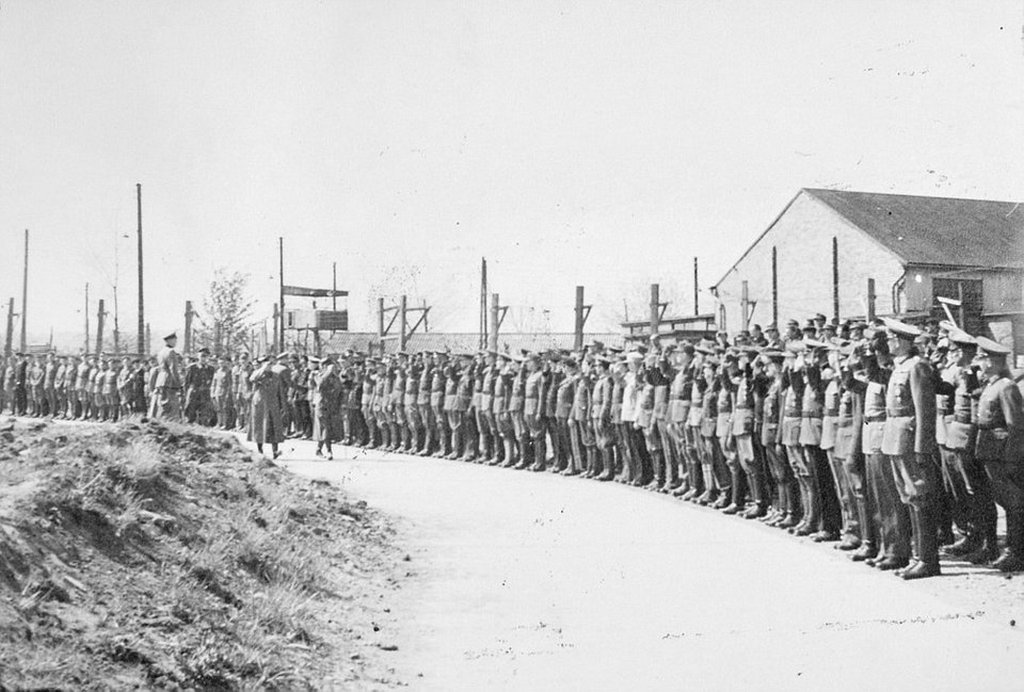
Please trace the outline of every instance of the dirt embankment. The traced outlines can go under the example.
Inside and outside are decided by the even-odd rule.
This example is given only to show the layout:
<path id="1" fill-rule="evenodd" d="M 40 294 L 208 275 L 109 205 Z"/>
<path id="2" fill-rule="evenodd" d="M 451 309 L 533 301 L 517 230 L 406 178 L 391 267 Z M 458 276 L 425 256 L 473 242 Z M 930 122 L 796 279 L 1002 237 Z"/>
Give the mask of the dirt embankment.
<path id="1" fill-rule="evenodd" d="M 302 687 L 386 688 L 393 685 L 387 665 L 390 621 L 387 599 L 408 567 L 391 542 L 393 533 L 382 518 L 329 484 L 298 478 L 248 453 L 232 438 L 159 423 L 83 426 L 9 421 L 0 425 L 0 687 L 60 689 Z"/>

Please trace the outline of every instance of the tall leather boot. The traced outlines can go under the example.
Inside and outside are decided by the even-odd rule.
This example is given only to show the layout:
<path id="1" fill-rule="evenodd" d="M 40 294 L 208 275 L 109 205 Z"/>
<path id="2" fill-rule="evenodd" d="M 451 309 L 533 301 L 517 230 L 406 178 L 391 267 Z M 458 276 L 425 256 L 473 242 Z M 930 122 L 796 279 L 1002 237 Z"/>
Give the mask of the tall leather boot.
<path id="1" fill-rule="evenodd" d="M 703 505 L 707 505 L 715 501 L 716 497 L 715 484 L 710 463 L 702 463 L 701 465 L 705 488 L 703 493 L 693 500 L 698 504 Z"/>
<path id="2" fill-rule="evenodd" d="M 586 465 L 586 470 L 583 474 L 583 478 L 593 478 L 597 476 L 599 472 L 595 448 L 591 446 L 585 447 Z"/>
<path id="3" fill-rule="evenodd" d="M 545 470 L 547 462 L 546 461 L 546 440 L 543 434 L 534 441 L 534 462 L 531 470 L 539 472 Z"/>
<path id="4" fill-rule="evenodd" d="M 747 519 L 754 519 L 763 517 L 767 515 L 767 503 L 764 497 L 764 486 L 763 479 L 759 475 L 755 466 L 751 473 L 747 475 L 748 484 L 752 498 L 754 504 L 742 515 Z M 755 460 L 754 465 L 758 464 Z"/>
<path id="5" fill-rule="evenodd" d="M 451 428 L 450 449 L 449 454 L 444 458 L 451 460 L 456 460 L 459 456 L 462 434 L 461 428 Z"/>
<path id="6" fill-rule="evenodd" d="M 856 500 L 856 507 L 861 535 L 861 546 L 851 553 L 851 560 L 858 562 L 865 561 L 874 557 L 878 554 L 878 550 L 876 538 L 876 530 L 868 515 L 866 498 L 860 498 Z"/>
<path id="7" fill-rule="evenodd" d="M 731 480 L 731 500 L 729 505 L 723 509 L 723 514 L 736 514 L 745 510 L 745 483 L 743 471 L 739 463 L 734 463 L 729 469 Z"/>
<path id="8" fill-rule="evenodd" d="M 680 477 L 678 456 L 674 454 L 665 454 L 666 464 L 666 480 L 668 489 L 673 489 L 689 483 L 683 479 L 689 474 L 683 473 L 684 478 Z"/>
<path id="9" fill-rule="evenodd" d="M 511 466 L 514 462 L 514 457 L 513 442 L 511 437 L 502 437 L 502 443 L 504 450 L 504 455 L 501 464 L 503 466 Z"/>
<path id="10" fill-rule="evenodd" d="M 939 508 L 936 503 L 937 498 L 930 498 L 922 503 L 916 510 L 917 517 L 917 529 L 920 535 L 915 541 L 918 554 L 918 563 L 906 569 L 902 574 L 902 578 L 908 580 L 936 576 L 941 573 L 938 554 L 939 541 L 938 526 L 938 516 Z"/>
<path id="11" fill-rule="evenodd" d="M 533 460 L 533 448 L 531 440 L 528 433 L 524 433 L 520 438 L 520 448 L 518 460 L 514 468 L 518 470 L 523 470 L 529 467 Z"/>
<path id="12" fill-rule="evenodd" d="M 663 450 L 659 449 L 653 449 L 649 451 L 651 460 L 652 472 L 653 478 L 647 486 L 648 490 L 658 490 L 664 486 L 665 480 L 665 471 L 666 457 Z"/>
<path id="13" fill-rule="evenodd" d="M 601 467 L 601 472 L 595 478 L 599 481 L 610 481 L 614 479 L 614 462 L 609 449 L 598 447 L 594 450 L 597 462 Z"/>
<path id="14" fill-rule="evenodd" d="M 1003 572 L 1013 572 L 1024 571 L 1024 512 L 1012 509 L 1006 512 L 1007 538 L 1006 547 L 1000 557 L 993 563 L 993 567 Z"/>
<path id="15" fill-rule="evenodd" d="M 911 552 L 910 561 L 905 567 L 895 570 L 897 576 L 902 576 L 903 573 L 912 569 L 917 565 L 920 560 L 920 538 L 921 534 L 920 517 L 920 512 L 918 507 L 914 505 L 907 505 L 911 523 Z"/>

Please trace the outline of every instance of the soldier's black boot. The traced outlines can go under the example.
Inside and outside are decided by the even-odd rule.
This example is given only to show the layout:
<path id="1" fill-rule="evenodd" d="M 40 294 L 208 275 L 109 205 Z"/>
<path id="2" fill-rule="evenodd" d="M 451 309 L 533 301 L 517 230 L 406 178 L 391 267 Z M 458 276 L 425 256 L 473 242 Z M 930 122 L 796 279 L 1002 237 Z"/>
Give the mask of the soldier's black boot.
<path id="1" fill-rule="evenodd" d="M 658 490 L 664 486 L 665 480 L 665 465 L 666 457 L 663 450 L 658 449 L 654 450 L 650 450 L 651 461 L 653 476 L 652 480 L 647 484 L 646 489 L 651 490 Z"/>
<path id="2" fill-rule="evenodd" d="M 920 537 L 921 533 L 920 518 L 920 512 L 917 506 L 913 505 L 908 505 L 907 507 L 911 523 L 911 554 L 909 562 L 903 567 L 895 570 L 896 576 L 902 576 L 903 573 L 915 567 L 920 560 Z"/>
<path id="3" fill-rule="evenodd" d="M 731 515 L 741 513 L 745 508 L 745 483 L 743 471 L 738 463 L 730 467 L 731 485 L 731 499 L 730 504 L 723 509 L 723 514 Z"/>
<path id="4" fill-rule="evenodd" d="M 1011 510 L 1006 513 L 1007 535 L 1006 547 L 1000 557 L 991 565 L 1002 572 L 1013 572 L 1024 571 L 1024 512 L 1017 510 Z"/>
<path id="5" fill-rule="evenodd" d="M 860 499 L 856 503 L 861 535 L 861 546 L 851 553 L 851 560 L 859 562 L 874 558 L 877 554 L 878 550 L 873 527 L 868 516 L 866 500 Z"/>
<path id="6" fill-rule="evenodd" d="M 908 580 L 937 576 L 941 574 L 938 552 L 939 542 L 939 535 L 937 523 L 937 514 L 938 508 L 933 500 L 925 502 L 916 509 L 920 537 L 915 540 L 918 554 L 918 563 L 904 571 L 901 575 L 903 579 Z"/>
<path id="7" fill-rule="evenodd" d="M 607 448 L 599 448 L 595 451 L 603 466 L 603 471 L 596 479 L 600 481 L 610 481 L 614 479 L 614 460 L 612 456 L 611 449 Z"/>
<path id="8" fill-rule="evenodd" d="M 514 468 L 518 470 L 524 470 L 529 467 L 533 460 L 533 449 L 532 442 L 528 434 L 524 434 L 520 439 L 520 447 L 519 458 Z"/>
<path id="9" fill-rule="evenodd" d="M 459 455 L 461 433 L 461 429 L 456 428 L 451 429 L 450 448 L 449 452 L 445 457 L 445 459 L 452 460 L 456 460 Z"/>
<path id="10" fill-rule="evenodd" d="M 542 435 L 534 441 L 534 462 L 531 468 L 532 471 L 540 472 L 545 470 L 547 464 L 546 457 L 546 438 Z"/>

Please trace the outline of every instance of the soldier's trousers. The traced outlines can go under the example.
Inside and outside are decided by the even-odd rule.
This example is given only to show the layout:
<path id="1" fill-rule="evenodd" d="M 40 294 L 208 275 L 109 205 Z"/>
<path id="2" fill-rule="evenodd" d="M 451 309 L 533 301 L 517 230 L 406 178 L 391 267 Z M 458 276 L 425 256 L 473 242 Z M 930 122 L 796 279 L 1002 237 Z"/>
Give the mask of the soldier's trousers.
<path id="1" fill-rule="evenodd" d="M 773 504 L 777 510 L 795 517 L 800 513 L 799 496 L 799 488 L 786 456 L 786 450 L 782 445 L 770 444 L 764 448 L 769 472 L 773 478 L 775 486 L 776 498 Z"/>
<path id="2" fill-rule="evenodd" d="M 736 453 L 740 465 L 745 475 L 747 486 L 754 502 L 760 505 L 766 504 L 764 469 L 757 450 L 754 445 L 754 438 L 751 432 L 735 436 Z"/>
<path id="3" fill-rule="evenodd" d="M 650 459 L 650 463 L 645 470 L 645 476 L 652 477 L 659 486 L 664 484 L 666 478 L 665 457 L 663 452 L 661 436 L 658 430 L 657 422 L 652 418 L 648 424 L 642 428 L 643 439 Z"/>
<path id="4" fill-rule="evenodd" d="M 727 488 L 731 491 L 733 500 L 737 504 L 741 504 L 746 492 L 746 481 L 736 448 L 735 439 L 731 433 L 723 437 L 716 437 L 718 449 L 718 467 L 716 471 L 722 484 L 722 489 Z"/>
<path id="5" fill-rule="evenodd" d="M 530 443 L 530 436 L 523 410 L 518 410 L 510 411 L 510 415 L 513 427 L 513 432 L 518 448 L 518 463 L 525 464 L 526 460 L 531 458 L 531 453 L 532 447 Z"/>
<path id="6" fill-rule="evenodd" d="M 572 451 L 572 456 L 573 460 L 572 465 L 573 470 L 578 471 L 591 470 L 587 453 L 588 447 L 586 438 L 590 422 L 586 421 L 571 420 L 567 422 L 567 426 L 570 436 L 570 444 Z"/>
<path id="7" fill-rule="evenodd" d="M 578 468 L 577 463 L 578 458 L 575 447 L 572 440 L 571 425 L 568 417 L 560 416 L 555 418 L 555 426 L 552 432 L 553 437 L 557 438 L 556 450 L 556 466 L 558 470 L 563 470 L 567 469 L 574 470 Z"/>
<path id="8" fill-rule="evenodd" d="M 665 478 L 667 483 L 674 487 L 678 485 L 680 477 L 679 464 L 681 458 L 678 451 L 676 442 L 670 431 L 670 424 L 666 418 L 656 418 L 657 431 L 661 439 L 661 447 L 663 452 L 665 471 Z"/>
<path id="9" fill-rule="evenodd" d="M 877 502 L 873 492 L 867 481 L 864 456 L 859 449 L 853 451 L 839 462 L 842 466 L 844 475 L 847 481 L 856 524 L 847 526 L 847 530 L 861 539 L 862 543 L 876 545 L 878 540 L 877 533 L 877 526 L 873 521 L 877 513 L 876 506 Z"/>
<path id="10" fill-rule="evenodd" d="M 478 409 L 476 413 L 476 419 L 479 437 L 479 450 L 481 455 L 486 458 L 490 458 L 496 451 L 492 445 L 496 445 L 496 432 L 492 413 L 488 406 L 488 410 Z"/>
<path id="11" fill-rule="evenodd" d="M 157 402 L 156 411 L 156 416 L 162 418 L 173 421 L 178 422 L 182 421 L 182 414 L 180 402 L 180 390 L 165 388 L 158 388 L 156 395 Z"/>
<path id="12" fill-rule="evenodd" d="M 858 535 L 858 521 L 856 509 L 856 503 L 848 476 L 842 459 L 835 456 L 834 449 L 824 450 L 833 483 L 832 487 L 828 492 L 828 496 L 833 497 L 832 492 L 837 500 L 840 517 L 840 527 L 846 533 L 852 535 Z"/>
<path id="13" fill-rule="evenodd" d="M 437 452 L 451 453 L 450 447 L 451 433 L 448 424 L 448 418 L 447 413 L 440 404 L 432 404 L 431 408 L 434 418 L 437 447 Z"/>
<path id="14" fill-rule="evenodd" d="M 877 523 L 881 554 L 905 559 L 910 553 L 910 521 L 908 509 L 900 500 L 899 491 L 896 485 L 896 475 L 893 471 L 892 465 L 888 457 L 879 451 L 864 455 L 867 479 L 870 490 L 877 501 Z"/>
<path id="15" fill-rule="evenodd" d="M 943 446 L 941 450 L 944 479 L 953 502 L 953 518 L 959 528 L 967 535 L 994 536 L 997 519 L 997 512 L 991 482 L 982 463 L 978 462 L 968 449 L 953 449 Z"/>
<path id="16" fill-rule="evenodd" d="M 819 520 L 817 524 L 817 529 L 831 534 L 837 533 L 842 525 L 842 516 L 838 497 L 836 493 L 836 482 L 834 478 L 828 455 L 819 445 L 803 445 L 807 466 L 812 469 L 811 489 L 816 495 L 819 511 Z"/>
<path id="17" fill-rule="evenodd" d="M 423 452 L 429 453 L 433 451 L 436 445 L 435 441 L 437 425 L 433 410 L 430 404 L 419 404 L 419 411 L 423 433 L 423 437 L 422 444 L 420 448 Z"/>

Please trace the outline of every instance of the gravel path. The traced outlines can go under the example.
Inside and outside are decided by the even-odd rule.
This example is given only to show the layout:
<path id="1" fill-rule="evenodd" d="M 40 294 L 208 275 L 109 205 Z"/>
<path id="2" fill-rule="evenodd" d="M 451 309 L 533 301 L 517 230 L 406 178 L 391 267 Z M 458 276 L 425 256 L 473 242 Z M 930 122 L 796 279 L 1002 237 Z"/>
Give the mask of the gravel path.
<path id="1" fill-rule="evenodd" d="M 283 463 L 296 472 L 338 481 L 353 495 L 398 518 L 399 539 L 410 554 L 411 577 L 390 604 L 397 623 L 394 677 L 416 689 L 457 690 L 520 689 L 524 690 L 801 689 L 1021 689 L 1024 668 L 1024 574 L 1010 580 L 991 571 L 945 562 L 945 577 L 910 583 L 852 562 L 836 550 L 664 496 L 622 486 L 446 461 L 344 450 L 334 462 L 311 461 L 312 446 L 290 442 Z"/>

